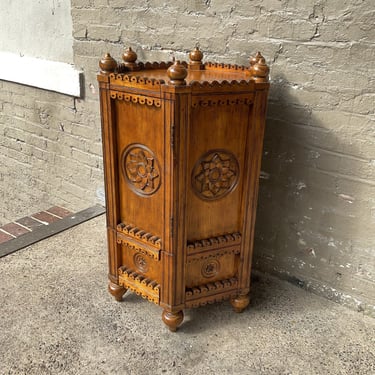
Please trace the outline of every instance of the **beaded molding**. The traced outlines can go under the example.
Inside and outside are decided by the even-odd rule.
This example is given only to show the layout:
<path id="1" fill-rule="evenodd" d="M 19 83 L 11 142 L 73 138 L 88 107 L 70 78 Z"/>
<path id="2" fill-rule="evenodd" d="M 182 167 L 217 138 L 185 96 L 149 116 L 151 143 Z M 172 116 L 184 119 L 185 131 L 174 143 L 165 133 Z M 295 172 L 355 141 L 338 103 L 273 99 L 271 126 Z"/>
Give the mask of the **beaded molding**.
<path id="1" fill-rule="evenodd" d="M 220 95 L 215 98 L 205 99 L 199 96 L 192 96 L 192 107 L 195 108 L 199 106 L 204 107 L 210 106 L 241 105 L 249 105 L 253 103 L 254 99 L 254 93 L 249 95 L 237 95 L 227 96 L 224 100 Z"/>
<path id="2" fill-rule="evenodd" d="M 236 247 L 230 247 L 219 250 L 218 251 L 213 253 L 208 251 L 201 254 L 195 255 L 197 254 L 192 254 L 187 256 L 187 264 L 188 264 L 199 261 L 211 259 L 217 259 L 225 255 L 236 255 L 240 254 L 240 247 L 238 246 Z"/>
<path id="3" fill-rule="evenodd" d="M 230 64 L 211 62 L 206 62 L 204 65 L 206 69 L 223 69 L 230 70 L 235 72 L 242 71 L 248 71 L 249 69 L 249 67 L 241 65 L 234 64 Z"/>

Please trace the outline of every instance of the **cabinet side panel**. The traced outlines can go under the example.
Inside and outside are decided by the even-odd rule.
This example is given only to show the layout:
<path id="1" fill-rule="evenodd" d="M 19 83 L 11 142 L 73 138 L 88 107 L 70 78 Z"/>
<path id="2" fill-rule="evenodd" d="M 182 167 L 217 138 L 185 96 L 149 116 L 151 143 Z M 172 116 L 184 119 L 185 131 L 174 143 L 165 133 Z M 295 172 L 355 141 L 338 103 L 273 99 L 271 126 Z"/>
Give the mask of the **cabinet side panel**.
<path id="1" fill-rule="evenodd" d="M 114 111 L 113 102 L 110 97 L 108 88 L 108 84 L 102 81 L 100 83 L 100 94 L 101 116 L 102 127 L 103 151 L 106 199 L 107 236 L 108 246 L 108 254 L 109 278 L 111 283 L 118 284 L 118 268 L 121 264 L 121 250 L 116 241 L 115 227 L 117 223 L 119 215 L 118 204 L 117 167 L 116 148 L 114 142 L 116 130 L 116 125 L 114 119 Z"/>
<path id="2" fill-rule="evenodd" d="M 254 125 L 248 135 L 248 143 L 247 147 L 249 151 L 248 156 L 249 160 L 248 163 L 249 167 L 246 178 L 245 188 L 249 193 L 244 198 L 245 207 L 244 212 L 243 240 L 242 245 L 242 259 L 241 266 L 239 270 L 239 286 L 242 294 L 248 293 L 250 286 L 250 274 L 254 242 L 254 234 L 259 185 L 259 178 L 261 165 L 266 113 L 268 89 L 264 90 L 257 90 L 251 113 L 251 118 Z"/>
<path id="3" fill-rule="evenodd" d="M 244 178 L 246 138 L 249 125 L 249 105 L 245 104 L 227 105 L 197 106 L 192 109 L 191 124 L 189 131 L 190 145 L 188 162 L 189 184 L 187 191 L 187 239 L 193 241 L 199 239 L 208 238 L 226 233 L 241 232 L 242 228 L 242 216 L 241 207 Z"/>
<path id="4" fill-rule="evenodd" d="M 139 229 L 153 234 L 159 237 L 163 236 L 164 212 L 165 173 L 163 160 L 165 159 L 164 150 L 164 139 L 163 106 L 160 107 L 118 100 L 116 101 L 117 147 L 118 152 L 117 157 L 118 162 L 120 219 L 123 223 L 135 225 Z"/>
<path id="5" fill-rule="evenodd" d="M 178 93 L 166 86 L 163 93 L 163 101 L 165 108 L 165 124 L 166 140 L 165 144 L 166 164 L 170 167 L 166 174 L 166 178 L 169 179 L 169 186 L 166 187 L 166 193 L 165 208 L 166 214 L 165 229 L 165 243 L 162 254 L 163 268 L 163 279 L 161 291 L 161 305 L 169 311 L 179 311 L 184 307 L 185 290 L 186 231 L 185 229 L 186 185 L 187 143 L 187 131 L 189 123 L 190 94 L 182 89 Z"/>

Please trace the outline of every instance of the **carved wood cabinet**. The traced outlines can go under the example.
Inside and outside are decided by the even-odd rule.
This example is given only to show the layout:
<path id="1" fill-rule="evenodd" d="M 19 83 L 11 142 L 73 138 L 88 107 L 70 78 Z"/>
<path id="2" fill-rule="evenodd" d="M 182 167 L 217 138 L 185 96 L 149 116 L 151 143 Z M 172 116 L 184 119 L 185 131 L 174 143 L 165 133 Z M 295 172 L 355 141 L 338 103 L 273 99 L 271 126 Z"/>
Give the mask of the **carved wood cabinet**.
<path id="1" fill-rule="evenodd" d="M 268 89 L 268 68 L 260 52 L 245 66 L 202 62 L 203 54 L 198 48 L 191 52 L 189 62 L 149 63 L 138 62 L 136 53 L 130 48 L 124 52 L 122 63 L 118 63 L 107 53 L 100 63 L 99 77 L 106 194 L 109 265 L 109 291 L 119 301 L 126 291 L 130 290 L 163 308 L 162 319 L 172 332 L 183 322 L 183 310 L 230 298 L 235 311 L 240 312 L 249 304 L 250 276 L 255 218 Z"/>

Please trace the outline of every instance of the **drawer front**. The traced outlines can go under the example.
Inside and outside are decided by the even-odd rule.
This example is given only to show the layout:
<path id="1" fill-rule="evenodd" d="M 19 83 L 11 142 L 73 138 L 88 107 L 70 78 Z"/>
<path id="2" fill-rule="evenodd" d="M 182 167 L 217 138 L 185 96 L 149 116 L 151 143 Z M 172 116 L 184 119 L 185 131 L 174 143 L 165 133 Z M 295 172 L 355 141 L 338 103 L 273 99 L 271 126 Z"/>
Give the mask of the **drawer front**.
<path id="1" fill-rule="evenodd" d="M 193 288 L 198 286 L 238 277 L 238 270 L 241 241 L 241 236 L 238 232 L 219 236 L 188 243 L 187 250 L 186 273 L 186 288 Z"/>
<path id="2" fill-rule="evenodd" d="M 121 246 L 121 262 L 122 266 L 119 269 L 119 284 L 154 303 L 159 304 L 160 300 L 160 282 L 162 266 L 160 259 L 162 242 L 159 237 L 139 228 L 129 224 L 122 223 L 117 226 L 117 241 Z"/>

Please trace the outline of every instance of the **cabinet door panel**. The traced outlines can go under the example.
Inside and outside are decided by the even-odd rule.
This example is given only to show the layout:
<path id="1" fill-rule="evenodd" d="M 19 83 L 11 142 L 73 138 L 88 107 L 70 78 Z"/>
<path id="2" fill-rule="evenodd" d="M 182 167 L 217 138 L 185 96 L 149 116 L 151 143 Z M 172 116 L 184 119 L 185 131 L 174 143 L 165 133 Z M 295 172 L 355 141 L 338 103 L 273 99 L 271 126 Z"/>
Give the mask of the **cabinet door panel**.
<path id="1" fill-rule="evenodd" d="M 195 107 L 192 111 L 191 124 L 189 133 L 190 143 L 188 170 L 191 174 L 189 187 L 187 191 L 187 239 L 192 240 L 206 238 L 226 233 L 241 231 L 242 225 L 242 217 L 241 206 L 245 160 L 246 137 L 248 132 L 250 106 L 244 104 L 232 105 Z"/>
<path id="2" fill-rule="evenodd" d="M 164 151 L 164 135 L 163 108 L 122 101 L 117 101 L 115 114 L 117 127 L 117 141 L 119 176 L 120 216 L 122 222 L 136 225 L 141 229 L 162 237 L 163 231 L 165 182 Z"/>

